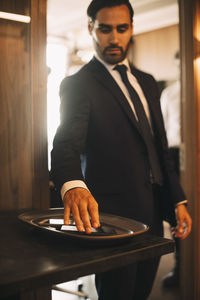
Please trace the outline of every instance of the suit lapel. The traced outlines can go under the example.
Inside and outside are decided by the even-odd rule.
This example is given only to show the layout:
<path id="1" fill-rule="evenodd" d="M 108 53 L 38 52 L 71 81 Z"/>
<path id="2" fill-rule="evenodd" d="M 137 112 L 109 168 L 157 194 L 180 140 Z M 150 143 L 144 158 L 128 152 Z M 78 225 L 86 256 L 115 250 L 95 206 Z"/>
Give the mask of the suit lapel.
<path id="1" fill-rule="evenodd" d="M 161 122 L 160 122 L 158 109 L 154 100 L 153 102 L 152 100 L 153 97 L 151 93 L 152 87 L 153 86 L 149 84 L 149 81 L 147 82 L 144 81 L 143 77 L 135 68 L 131 68 L 131 70 L 133 74 L 137 79 L 141 87 L 148 104 L 150 113 L 152 120 L 154 129 L 159 129 L 160 127 Z"/>
<path id="2" fill-rule="evenodd" d="M 108 71 L 97 59 L 93 58 L 88 65 L 87 65 L 89 69 L 93 74 L 93 75 L 97 80 L 101 82 L 101 83 L 115 98 L 121 106 L 124 111 L 125 112 L 132 123 L 139 131 L 138 123 L 124 94 L 109 72 Z"/>

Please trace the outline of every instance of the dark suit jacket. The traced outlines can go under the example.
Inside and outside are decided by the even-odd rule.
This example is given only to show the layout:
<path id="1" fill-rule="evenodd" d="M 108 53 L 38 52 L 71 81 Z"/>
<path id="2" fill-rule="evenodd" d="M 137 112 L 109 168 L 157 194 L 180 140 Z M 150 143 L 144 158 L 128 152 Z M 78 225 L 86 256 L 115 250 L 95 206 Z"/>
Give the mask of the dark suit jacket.
<path id="1" fill-rule="evenodd" d="M 84 180 L 91 192 L 98 202 L 100 211 L 116 214 L 132 218 L 151 224 L 154 206 L 152 188 L 150 181 L 150 170 L 147 149 L 139 130 L 133 113 L 123 93 L 107 70 L 100 62 L 94 58 L 74 75 L 63 80 L 60 90 L 61 102 L 61 124 L 57 131 L 52 152 L 52 175 L 59 190 L 64 182 L 72 180 Z M 174 208 L 175 203 L 186 199 L 172 165 L 168 150 L 167 141 L 160 106 L 157 85 L 153 77 L 132 67 L 132 72 L 138 81 L 148 102 L 152 120 L 155 137 L 155 141 L 164 176 L 163 194 L 160 200 L 160 212 L 162 216 L 173 224 L 175 219 Z"/>

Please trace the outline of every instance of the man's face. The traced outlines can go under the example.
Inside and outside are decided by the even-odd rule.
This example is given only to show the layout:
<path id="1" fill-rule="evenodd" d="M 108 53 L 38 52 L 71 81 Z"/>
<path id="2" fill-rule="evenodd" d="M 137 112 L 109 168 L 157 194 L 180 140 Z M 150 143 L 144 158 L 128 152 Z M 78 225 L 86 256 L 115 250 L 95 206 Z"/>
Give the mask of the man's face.
<path id="1" fill-rule="evenodd" d="M 126 57 L 130 42 L 133 30 L 133 27 L 130 18 L 130 13 L 128 7 L 125 5 L 120 5 L 120 6 L 104 8 L 97 12 L 95 23 L 89 23 L 89 31 L 92 36 L 95 49 L 100 58 L 104 61 L 110 64 L 116 64 L 122 61 Z"/>

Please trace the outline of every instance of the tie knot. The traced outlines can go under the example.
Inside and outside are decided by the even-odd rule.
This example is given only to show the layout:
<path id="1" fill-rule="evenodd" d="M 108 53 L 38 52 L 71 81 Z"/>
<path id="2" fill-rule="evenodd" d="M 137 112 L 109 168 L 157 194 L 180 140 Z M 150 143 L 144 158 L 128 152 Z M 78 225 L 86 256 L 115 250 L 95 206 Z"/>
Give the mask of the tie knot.
<path id="1" fill-rule="evenodd" d="M 117 70 L 120 74 L 124 73 L 122 74 L 126 73 L 127 69 L 127 66 L 123 64 L 119 65 L 116 65 L 114 68 L 114 70 Z"/>

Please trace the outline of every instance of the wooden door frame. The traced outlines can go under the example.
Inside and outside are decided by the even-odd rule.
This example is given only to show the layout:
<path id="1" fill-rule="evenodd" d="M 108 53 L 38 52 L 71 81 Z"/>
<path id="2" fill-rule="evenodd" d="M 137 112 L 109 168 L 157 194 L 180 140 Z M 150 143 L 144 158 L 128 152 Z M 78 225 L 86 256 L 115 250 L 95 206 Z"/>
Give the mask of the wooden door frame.
<path id="1" fill-rule="evenodd" d="M 32 197 L 33 208 L 42 209 L 49 208 L 50 204 L 49 195 L 49 181 L 48 168 L 47 123 L 47 77 L 46 54 L 46 43 L 47 38 L 46 27 L 47 0 L 31 0 L 31 69 L 32 101 L 32 150 L 33 156 L 32 161 L 33 167 L 33 180 L 32 184 L 33 188 Z"/>
<path id="2" fill-rule="evenodd" d="M 200 213 L 199 209 L 200 195 L 199 185 L 200 175 L 199 176 L 200 169 L 199 138 L 198 138 L 200 130 L 200 115 L 199 111 L 200 107 L 200 91 L 198 85 L 198 81 L 200 74 L 200 65 L 197 69 L 196 59 L 197 45 L 195 41 L 195 35 L 197 35 L 197 17 L 200 17 L 199 0 L 194 0 L 190 1 L 186 0 L 179 0 L 180 22 L 180 38 L 181 60 L 181 82 L 182 116 L 182 135 L 183 145 L 181 153 L 182 165 L 181 177 L 183 186 L 189 201 L 189 208 L 193 221 L 193 228 L 191 236 L 181 243 L 181 269 L 180 271 L 181 281 L 180 291 L 182 300 L 193 299 L 200 299 L 200 284 L 198 276 L 200 265 L 200 235 Z M 200 41 L 200 34 L 198 37 Z"/>

